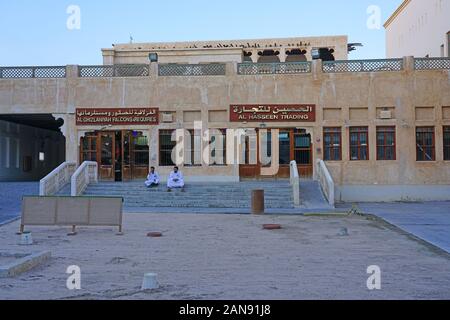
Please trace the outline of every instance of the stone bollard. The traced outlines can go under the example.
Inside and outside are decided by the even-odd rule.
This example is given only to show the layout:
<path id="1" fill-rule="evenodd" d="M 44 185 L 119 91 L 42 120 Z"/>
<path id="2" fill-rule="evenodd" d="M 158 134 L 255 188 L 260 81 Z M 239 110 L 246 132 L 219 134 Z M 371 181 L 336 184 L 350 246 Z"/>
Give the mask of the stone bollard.
<path id="1" fill-rule="evenodd" d="M 157 274 L 152 273 L 148 273 L 144 275 L 144 277 L 142 287 L 141 289 L 144 290 L 149 290 L 158 289 L 159 287 L 159 285 L 157 279 Z"/>
<path id="2" fill-rule="evenodd" d="M 253 190 L 252 193 L 252 203 L 251 210 L 252 214 L 259 215 L 260 215 L 264 214 L 265 210 L 265 201 L 264 190 Z"/>
<path id="3" fill-rule="evenodd" d="M 33 244 L 33 240 L 32 237 L 31 232 L 23 232 L 21 235 L 21 240 L 20 244 L 23 245 L 31 245 Z"/>

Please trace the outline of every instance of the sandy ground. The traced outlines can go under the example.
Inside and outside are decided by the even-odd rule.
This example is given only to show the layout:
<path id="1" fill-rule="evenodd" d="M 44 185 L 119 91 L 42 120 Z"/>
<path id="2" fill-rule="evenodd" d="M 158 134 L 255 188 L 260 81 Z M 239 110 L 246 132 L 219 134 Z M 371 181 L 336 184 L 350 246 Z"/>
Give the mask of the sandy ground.
<path id="1" fill-rule="evenodd" d="M 68 229 L 31 227 L 35 245 L 28 247 L 18 245 L 18 221 L 0 228 L 0 252 L 16 252 L 21 253 L 50 250 L 53 257 L 47 264 L 13 279 L 0 279 L 0 299 L 251 299 L 450 299 L 450 256 L 381 222 L 361 217 L 321 217 L 279 216 L 164 214 L 126 214 L 124 220 L 125 236 L 117 236 L 112 228 L 82 228 L 76 237 L 67 237 Z M 370 292 L 365 284 L 369 275 L 365 272 L 370 265 L 379 265 L 382 272 L 382 290 Z M 81 290 L 69 291 L 66 287 L 66 268 L 71 265 L 81 266 Z M 155 291 L 140 292 L 143 274 L 148 272 L 157 272 L 161 288 Z M 276 231 L 266 231 L 260 226 L 265 223 L 281 223 L 285 229 Z M 164 231 L 163 238 L 149 238 L 145 235 L 151 231 Z M 342 227 L 348 228 L 350 236 L 337 236 Z"/>

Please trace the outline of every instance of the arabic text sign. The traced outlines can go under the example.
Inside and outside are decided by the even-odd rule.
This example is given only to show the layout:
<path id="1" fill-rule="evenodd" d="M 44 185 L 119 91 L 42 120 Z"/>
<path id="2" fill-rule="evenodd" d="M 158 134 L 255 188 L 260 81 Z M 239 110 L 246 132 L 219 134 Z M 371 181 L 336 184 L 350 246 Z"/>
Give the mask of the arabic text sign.
<path id="1" fill-rule="evenodd" d="M 159 125 L 159 108 L 144 108 L 137 107 L 135 108 L 76 108 L 76 124 L 79 125 L 149 125 Z"/>
<path id="2" fill-rule="evenodd" d="M 304 105 L 231 105 L 230 110 L 230 121 L 233 122 L 314 122 L 315 120 L 316 105 Z"/>

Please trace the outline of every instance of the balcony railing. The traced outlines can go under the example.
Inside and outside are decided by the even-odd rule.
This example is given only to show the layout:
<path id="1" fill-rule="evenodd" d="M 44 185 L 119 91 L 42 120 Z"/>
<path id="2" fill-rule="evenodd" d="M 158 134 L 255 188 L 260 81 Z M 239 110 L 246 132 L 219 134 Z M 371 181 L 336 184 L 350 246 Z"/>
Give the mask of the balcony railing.
<path id="1" fill-rule="evenodd" d="M 450 70 L 450 58 L 415 58 L 415 70 L 439 70 L 443 69 Z"/>
<path id="2" fill-rule="evenodd" d="M 120 64 L 116 65 L 111 65 L 89 66 L 78 66 L 78 73 L 79 77 L 86 78 L 111 77 L 148 77 L 150 73 L 149 65 L 141 65 L 137 64 L 133 65 L 125 64 L 121 65 Z"/>
<path id="3" fill-rule="evenodd" d="M 335 73 L 358 72 L 371 72 L 394 71 L 400 71 L 404 69 L 403 63 L 403 59 L 381 59 L 377 60 L 357 60 L 325 61 L 323 63 L 323 73 Z"/>
<path id="4" fill-rule="evenodd" d="M 222 76 L 226 75 L 226 64 L 220 63 L 214 63 L 210 64 L 165 64 L 159 65 L 159 76 Z"/>
<path id="5" fill-rule="evenodd" d="M 246 63 L 238 64 L 238 75 L 247 75 L 270 74 L 292 74 L 311 73 L 311 62 L 287 62 L 285 63 Z"/>
<path id="6" fill-rule="evenodd" d="M 39 78 L 66 78 L 66 66 L 45 66 L 43 67 L 0 67 L 0 78 L 7 79 L 16 79 Z"/>

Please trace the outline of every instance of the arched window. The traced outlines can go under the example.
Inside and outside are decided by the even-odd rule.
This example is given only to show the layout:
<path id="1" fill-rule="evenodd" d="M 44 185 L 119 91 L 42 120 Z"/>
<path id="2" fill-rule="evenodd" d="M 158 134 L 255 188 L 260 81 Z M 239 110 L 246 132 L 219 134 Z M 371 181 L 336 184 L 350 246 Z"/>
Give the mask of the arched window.
<path id="1" fill-rule="evenodd" d="M 296 49 L 292 49 L 294 50 L 290 50 L 286 51 L 287 56 L 286 58 L 286 62 L 303 62 L 307 61 L 306 54 L 307 51 L 306 50 Z"/>
<path id="2" fill-rule="evenodd" d="M 258 52 L 259 57 L 258 59 L 258 63 L 276 63 L 280 62 L 280 60 L 278 56 L 280 53 L 279 51 L 269 50 L 266 50 Z"/>

